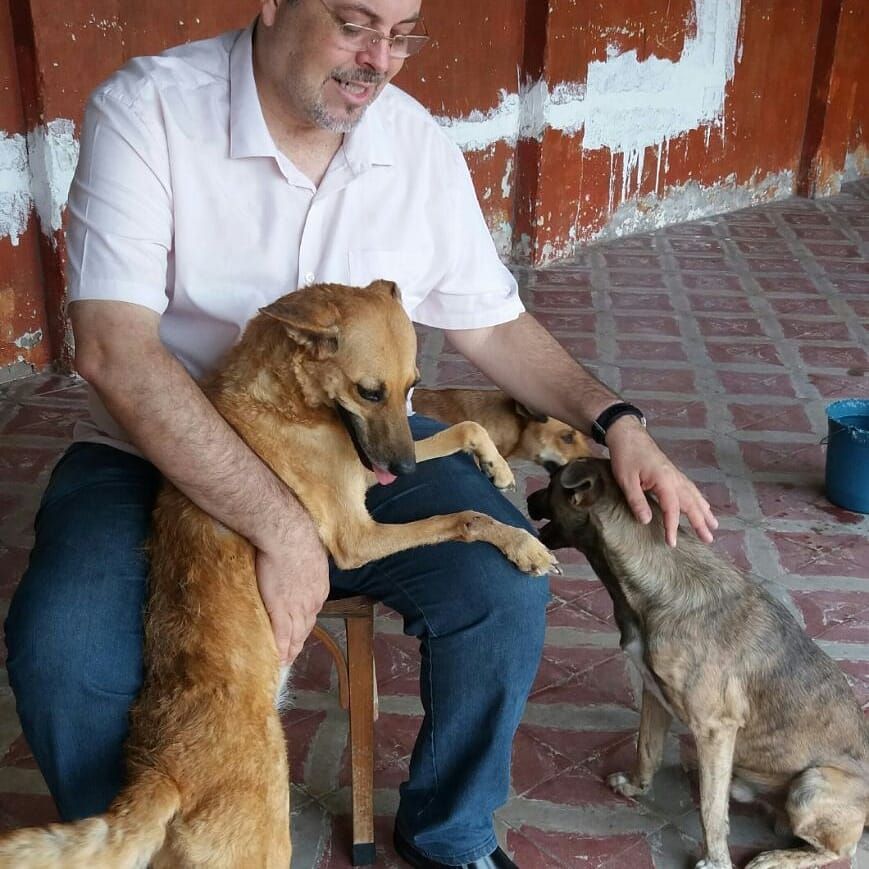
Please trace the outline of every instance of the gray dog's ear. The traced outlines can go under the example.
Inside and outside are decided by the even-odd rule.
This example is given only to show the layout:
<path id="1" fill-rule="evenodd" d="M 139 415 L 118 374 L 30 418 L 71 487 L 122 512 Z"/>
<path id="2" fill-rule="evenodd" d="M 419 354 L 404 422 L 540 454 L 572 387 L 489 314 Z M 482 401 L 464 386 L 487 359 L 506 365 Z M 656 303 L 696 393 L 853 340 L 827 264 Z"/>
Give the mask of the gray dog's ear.
<path id="1" fill-rule="evenodd" d="M 521 417 L 529 418 L 533 421 L 544 423 L 548 421 L 548 416 L 539 412 L 534 411 L 528 408 L 523 404 L 518 401 L 514 400 L 514 404 L 515 412 Z"/>
<path id="2" fill-rule="evenodd" d="M 261 313 L 282 323 L 293 340 L 309 349 L 314 358 L 323 359 L 334 354 L 338 348 L 340 315 L 337 307 L 317 293 L 304 291 L 287 294 L 271 304 L 259 309 Z"/>
<path id="3" fill-rule="evenodd" d="M 594 465 L 581 460 L 574 460 L 563 469 L 559 478 L 560 485 L 565 489 L 570 490 L 570 500 L 576 507 L 585 507 L 593 500 L 590 496 L 598 479 L 598 472 Z"/>
<path id="4" fill-rule="evenodd" d="M 579 460 L 570 462 L 563 470 L 560 478 L 560 482 L 563 487 L 569 489 L 577 489 L 586 490 L 592 487 L 596 475 L 594 467 L 583 461 Z"/>

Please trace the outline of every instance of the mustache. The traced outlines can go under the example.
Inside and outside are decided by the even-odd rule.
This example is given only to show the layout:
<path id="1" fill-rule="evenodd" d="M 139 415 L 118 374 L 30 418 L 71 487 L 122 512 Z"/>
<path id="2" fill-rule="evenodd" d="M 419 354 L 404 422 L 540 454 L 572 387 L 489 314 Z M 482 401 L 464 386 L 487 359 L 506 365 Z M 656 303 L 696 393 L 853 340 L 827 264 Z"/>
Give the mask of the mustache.
<path id="1" fill-rule="evenodd" d="M 360 68 L 352 70 L 335 69 L 331 72 L 330 76 L 342 82 L 348 83 L 373 84 L 379 84 L 385 81 L 386 76 L 373 70 Z"/>

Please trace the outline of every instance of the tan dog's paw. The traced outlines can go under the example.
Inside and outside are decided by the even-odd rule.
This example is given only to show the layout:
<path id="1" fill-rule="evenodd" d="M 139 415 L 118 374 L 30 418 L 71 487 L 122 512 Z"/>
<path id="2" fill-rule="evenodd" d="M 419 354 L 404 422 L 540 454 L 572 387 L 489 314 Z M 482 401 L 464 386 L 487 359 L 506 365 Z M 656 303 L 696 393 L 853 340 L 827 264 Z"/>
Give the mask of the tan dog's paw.
<path id="1" fill-rule="evenodd" d="M 769 851 L 762 853 L 756 857 L 747 864 L 746 869 L 783 869 L 794 865 L 792 858 L 794 852 L 786 850 L 778 850 L 776 851 Z M 819 851 L 818 856 L 818 865 L 822 865 L 822 855 Z"/>
<path id="2" fill-rule="evenodd" d="M 648 786 L 643 787 L 633 784 L 629 775 L 623 772 L 618 772 L 612 774 L 607 777 L 607 783 L 611 789 L 620 794 L 627 797 L 633 797 L 640 794 L 644 794 L 648 790 Z"/>
<path id="3" fill-rule="evenodd" d="M 511 529 L 511 535 L 503 551 L 508 558 L 523 572 L 534 575 L 544 575 L 550 573 L 561 575 L 555 556 L 536 538 L 531 534 L 521 529 Z"/>
<path id="4" fill-rule="evenodd" d="M 515 478 L 512 471 L 506 461 L 496 451 L 491 454 L 487 454 L 485 458 L 481 456 L 478 457 L 478 463 L 480 468 L 483 472 L 499 490 L 507 490 L 514 491 L 516 488 Z"/>
<path id="5" fill-rule="evenodd" d="M 706 856 L 695 864 L 695 869 L 732 869 L 732 864 L 729 858 L 725 860 L 714 860 Z M 747 869 L 749 869 L 753 864 L 752 862 Z"/>

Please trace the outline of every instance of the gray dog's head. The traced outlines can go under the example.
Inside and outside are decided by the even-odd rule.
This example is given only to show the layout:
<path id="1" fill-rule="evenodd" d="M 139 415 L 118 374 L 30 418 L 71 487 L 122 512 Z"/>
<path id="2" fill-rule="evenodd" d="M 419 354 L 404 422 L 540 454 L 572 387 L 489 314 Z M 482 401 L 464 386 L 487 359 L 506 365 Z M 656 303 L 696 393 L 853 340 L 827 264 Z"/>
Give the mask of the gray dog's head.
<path id="1" fill-rule="evenodd" d="M 615 509 L 628 509 L 620 489 L 613 476 L 609 459 L 585 458 L 572 461 L 552 475 L 547 489 L 537 491 L 528 497 L 529 516 L 536 521 L 545 519 L 550 521 L 540 529 L 539 535 L 542 542 L 551 549 L 570 547 L 580 548 L 594 528 L 593 517 L 603 512 L 609 512 Z"/>

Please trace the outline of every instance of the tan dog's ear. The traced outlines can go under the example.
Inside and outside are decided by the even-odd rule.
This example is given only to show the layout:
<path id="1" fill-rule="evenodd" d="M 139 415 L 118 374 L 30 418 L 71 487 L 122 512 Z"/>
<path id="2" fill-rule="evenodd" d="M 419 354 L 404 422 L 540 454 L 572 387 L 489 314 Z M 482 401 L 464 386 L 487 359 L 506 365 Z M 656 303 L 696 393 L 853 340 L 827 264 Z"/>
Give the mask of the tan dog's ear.
<path id="1" fill-rule="evenodd" d="M 340 314 L 336 306 L 318 294 L 307 292 L 287 294 L 266 307 L 260 308 L 261 313 L 282 323 L 293 340 L 309 349 L 315 359 L 323 359 L 334 354 L 338 350 Z"/>
<path id="2" fill-rule="evenodd" d="M 399 301 L 401 300 L 401 293 L 396 283 L 392 281 L 381 279 L 370 282 L 367 289 L 383 292 L 390 295 L 394 298 Z"/>
<path id="3" fill-rule="evenodd" d="M 547 422 L 549 417 L 546 415 L 532 410 L 528 408 L 523 404 L 514 400 L 514 409 L 518 416 L 528 418 L 534 421 L 542 423 Z"/>

